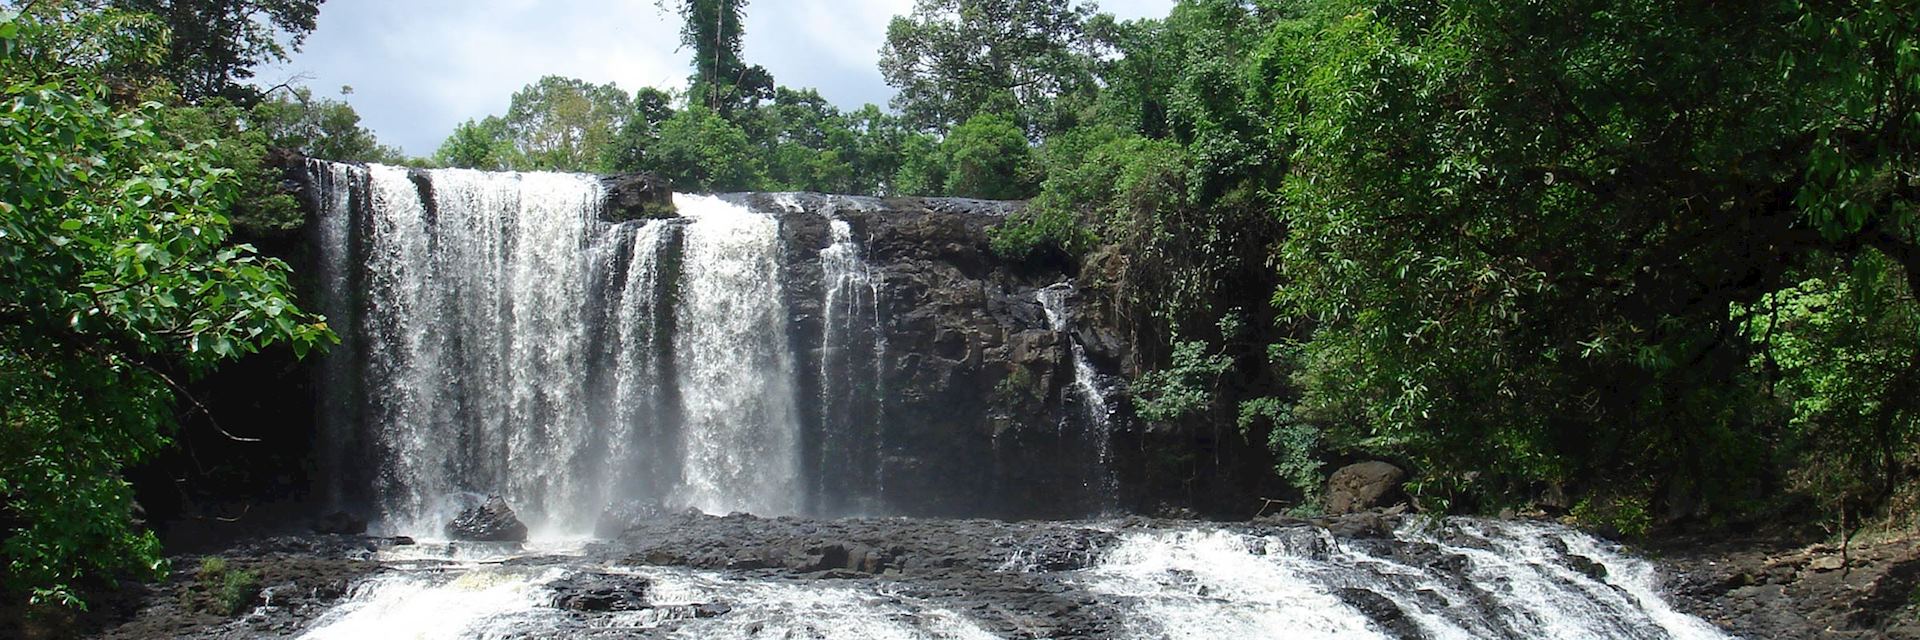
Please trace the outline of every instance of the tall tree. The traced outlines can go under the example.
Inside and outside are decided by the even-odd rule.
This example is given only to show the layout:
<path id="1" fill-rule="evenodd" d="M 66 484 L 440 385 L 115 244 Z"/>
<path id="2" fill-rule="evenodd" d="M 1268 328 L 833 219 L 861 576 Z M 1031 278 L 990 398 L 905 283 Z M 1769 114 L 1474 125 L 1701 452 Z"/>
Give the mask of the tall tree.
<path id="1" fill-rule="evenodd" d="M 629 95 L 612 84 L 600 85 L 558 76 L 546 76 L 514 94 L 504 120 L 517 149 L 526 162 L 525 168 L 568 171 L 602 171 L 606 152 L 633 111 Z"/>
<path id="2" fill-rule="evenodd" d="M 107 0 L 117 8 L 156 15 L 172 30 L 168 55 L 162 67 L 164 74 L 176 84 L 184 97 L 193 102 L 218 95 L 249 104 L 258 92 L 243 83 L 254 75 L 253 68 L 259 64 L 287 60 L 290 51 L 297 51 L 308 34 L 315 29 L 320 6 L 325 0 Z"/>
<path id="3" fill-rule="evenodd" d="M 360 125 L 360 116 L 352 106 L 344 101 L 314 96 L 309 88 L 298 87 L 275 92 L 261 101 L 248 111 L 249 126 L 265 135 L 270 146 L 293 150 L 307 156 L 343 162 L 399 162 L 404 159 L 399 150 L 379 143 L 373 132 Z"/>
<path id="4" fill-rule="evenodd" d="M 1095 48 L 1084 27 L 1095 12 L 1094 5 L 1067 0 L 917 0 L 911 15 L 895 17 L 889 26 L 880 64 L 882 76 L 899 91 L 892 104 L 915 126 L 928 131 L 948 129 L 982 113 L 1011 113 L 1025 130 L 1034 135 L 1071 128 L 1072 114 L 1055 108 L 1063 96 L 1089 94 L 1097 89 L 1092 76 Z"/>
<path id="5" fill-rule="evenodd" d="M 228 242 L 228 210 L 239 192 L 234 173 L 208 155 L 216 140 L 177 148 L 153 129 L 162 107 L 150 102 L 131 107 L 115 104 L 98 64 L 162 59 L 152 40 L 123 38 L 133 23 L 115 18 L 64 22 L 0 13 L 0 108 L 10 114 L 0 126 L 0 176 L 0 392 L 9 400 L 0 410 L 0 521 L 9 525 L 0 531 L 0 591 L 44 603 L 79 604 L 78 586 L 128 572 L 151 575 L 162 566 L 157 541 L 133 522 L 131 491 L 120 472 L 165 446 L 181 382 L 227 360 L 277 342 L 289 343 L 301 353 L 329 335 L 325 322 L 296 308 L 284 264 Z M 48 52 L 87 49 L 105 54 L 77 60 Z"/>
<path id="6" fill-rule="evenodd" d="M 606 166 L 609 170 L 620 172 L 649 170 L 655 165 L 653 148 L 658 142 L 662 125 L 675 114 L 674 97 L 670 92 L 648 87 L 637 91 L 632 102 L 633 109 L 607 153 Z"/>
<path id="7" fill-rule="evenodd" d="M 747 65 L 742 59 L 746 0 L 677 0 L 684 22 L 681 34 L 682 43 L 693 49 L 695 72 L 689 90 L 689 103 L 702 106 L 725 117 L 731 117 L 738 110 L 752 107 L 762 100 L 771 98 L 775 87 L 771 74 L 759 65 Z"/>

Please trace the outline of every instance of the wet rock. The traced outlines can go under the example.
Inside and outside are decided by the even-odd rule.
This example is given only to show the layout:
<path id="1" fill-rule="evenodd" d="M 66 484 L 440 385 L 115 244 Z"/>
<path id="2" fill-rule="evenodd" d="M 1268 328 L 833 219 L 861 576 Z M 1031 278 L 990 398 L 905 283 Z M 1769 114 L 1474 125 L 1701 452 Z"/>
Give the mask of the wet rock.
<path id="1" fill-rule="evenodd" d="M 1028 538 L 1018 545 L 1012 564 L 1027 570 L 1040 571 L 1066 571 L 1084 568 L 1092 565 L 1102 549 L 1113 543 L 1114 535 L 1108 532 L 1091 529 L 1074 528 L 1045 530 Z"/>
<path id="2" fill-rule="evenodd" d="M 718 602 L 695 605 L 693 610 L 696 618 L 713 618 L 728 614 L 733 610 L 729 604 Z"/>
<path id="3" fill-rule="evenodd" d="M 1578 555 L 1568 555 L 1565 560 L 1570 568 L 1597 581 L 1605 581 L 1609 572 L 1605 566 L 1590 558 Z"/>
<path id="4" fill-rule="evenodd" d="M 634 173 L 606 177 L 602 179 L 606 192 L 602 213 L 609 221 L 618 222 L 633 220 L 667 218 L 676 215 L 672 199 L 672 188 L 665 179 L 651 173 Z"/>
<path id="5" fill-rule="evenodd" d="M 527 537 L 527 528 L 500 496 L 491 496 L 484 504 L 464 510 L 447 525 L 446 532 L 449 537 L 463 540 L 497 542 L 524 542 Z"/>
<path id="6" fill-rule="evenodd" d="M 334 512 L 316 519 L 311 526 L 313 532 L 323 534 L 356 535 L 364 534 L 368 527 L 368 521 L 344 512 Z"/>
<path id="7" fill-rule="evenodd" d="M 1349 465 L 1334 472 L 1328 480 L 1325 509 L 1327 514 L 1336 515 L 1353 513 L 1390 506 L 1401 500 L 1400 484 L 1406 477 L 1405 472 L 1398 467 L 1387 462 L 1371 461 Z"/>
<path id="8" fill-rule="evenodd" d="M 1356 588 L 1340 588 L 1334 593 L 1341 601 L 1358 610 L 1390 637 L 1400 640 L 1416 640 L 1422 637 L 1418 624 L 1411 620 L 1399 606 L 1386 596 L 1366 589 Z"/>
<path id="9" fill-rule="evenodd" d="M 551 605 L 557 608 L 585 612 L 606 612 L 635 611 L 652 608 L 649 598 L 651 583 L 644 577 L 628 575 L 601 573 L 590 573 L 573 575 L 548 583 L 547 587 L 555 592 Z"/>
<path id="10" fill-rule="evenodd" d="M 1371 512 L 1354 514 L 1331 519 L 1324 522 L 1324 527 L 1337 536 L 1345 538 L 1357 538 L 1362 539 L 1390 537 L 1399 523 L 1399 518 L 1384 514 Z"/>

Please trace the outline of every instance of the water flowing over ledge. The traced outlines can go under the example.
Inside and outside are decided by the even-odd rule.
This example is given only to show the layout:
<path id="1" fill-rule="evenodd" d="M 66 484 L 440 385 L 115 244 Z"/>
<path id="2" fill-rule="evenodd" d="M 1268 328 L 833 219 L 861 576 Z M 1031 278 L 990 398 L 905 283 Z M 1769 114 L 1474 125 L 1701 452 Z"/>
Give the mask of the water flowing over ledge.
<path id="1" fill-rule="evenodd" d="M 899 201 L 806 194 L 675 195 L 671 217 L 615 220 L 608 181 L 587 175 L 410 169 L 309 161 L 305 166 L 315 220 L 316 300 L 344 340 L 319 368 L 323 492 L 336 508 L 366 511 L 381 532 L 434 539 L 453 514 L 494 494 L 505 498 L 538 536 L 586 536 L 611 517 L 693 507 L 709 513 L 820 514 L 1074 515 L 1109 509 L 1117 502 L 1111 467 L 1112 412 L 1085 390 L 1094 374 L 1083 346 L 1062 329 L 1066 298 L 981 264 L 985 244 L 963 245 L 1000 214 L 987 203 L 924 201 L 924 209 L 901 211 Z M 1022 401 L 1027 407 L 1000 406 L 994 393 Z"/>
<path id="2" fill-rule="evenodd" d="M 1013 273 L 990 262 L 979 239 L 989 221 L 868 199 L 795 194 L 677 195 L 671 218 L 608 220 L 606 182 L 591 176 L 363 167 L 311 161 L 318 302 L 344 340 L 318 369 L 328 499 L 370 509 L 379 533 L 416 535 L 426 544 L 388 548 L 375 558 L 383 568 L 297 630 L 297 637 L 667 637 L 924 638 L 1722 638 L 1721 633 L 1665 603 L 1652 567 L 1586 535 L 1553 525 L 1472 520 L 1409 521 L 1352 534 L 1296 521 L 1240 524 L 1142 520 L 1017 522 L 966 520 L 772 518 L 784 515 L 1006 514 L 1030 504 L 1086 515 L 1123 510 L 1128 429 L 1118 378 L 1100 371 L 1119 359 L 1111 338 L 1079 312 L 1098 302 L 1064 273 Z M 490 495 L 504 496 L 531 528 L 528 546 L 438 541 L 451 514 Z"/>

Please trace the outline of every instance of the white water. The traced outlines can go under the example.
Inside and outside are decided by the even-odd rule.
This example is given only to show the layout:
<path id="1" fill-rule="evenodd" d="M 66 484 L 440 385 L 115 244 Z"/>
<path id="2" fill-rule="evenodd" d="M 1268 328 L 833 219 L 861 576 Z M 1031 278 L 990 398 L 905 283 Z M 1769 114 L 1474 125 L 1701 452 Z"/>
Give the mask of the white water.
<path id="1" fill-rule="evenodd" d="M 823 284 L 819 412 L 824 431 L 820 454 L 818 495 L 836 502 L 827 506 L 828 512 L 881 513 L 880 497 L 885 489 L 877 450 L 882 441 L 886 391 L 883 382 L 886 343 L 879 302 L 881 277 L 864 259 L 847 220 L 830 219 L 830 245 L 820 251 Z"/>
<path id="2" fill-rule="evenodd" d="M 351 250 L 353 219 L 352 190 L 366 178 L 366 172 L 356 166 L 309 160 L 307 166 L 317 192 L 317 245 L 321 268 L 321 286 L 316 293 L 319 311 L 341 340 L 321 361 L 319 367 L 320 398 L 318 404 L 321 440 L 319 465 L 325 477 L 323 485 L 328 509 L 338 510 L 345 506 L 351 445 L 355 442 L 354 423 L 357 396 L 353 394 L 356 350 L 351 290 Z"/>
<path id="3" fill-rule="evenodd" d="M 1549 525 L 1456 520 L 1429 531 L 1406 527 L 1384 545 L 1437 545 L 1441 556 L 1465 556 L 1466 575 L 1371 554 L 1358 542 L 1338 540 L 1322 530 L 1301 529 L 1274 536 L 1255 536 L 1216 530 L 1130 532 L 1097 566 L 1085 571 L 1081 581 L 1090 591 L 1121 600 L 1129 637 L 1142 639 L 1299 638 L 1386 638 L 1393 637 L 1337 595 L 1342 588 L 1366 589 L 1393 601 L 1425 638 L 1558 638 L 1707 640 L 1727 637 L 1702 621 L 1675 611 L 1660 598 L 1650 565 L 1621 555 L 1606 544 L 1572 530 Z M 1607 569 L 1603 580 L 1570 569 L 1568 554 L 1586 557 Z"/>
<path id="4" fill-rule="evenodd" d="M 1072 391 L 1077 397 L 1088 432 L 1084 435 L 1090 440 L 1096 460 L 1095 470 L 1100 476 L 1097 480 L 1096 495 L 1103 500 L 1110 499 L 1117 491 L 1117 483 L 1111 473 L 1111 450 L 1112 410 L 1098 382 L 1098 374 L 1086 354 L 1085 348 L 1075 337 L 1067 307 L 1067 298 L 1075 292 L 1070 281 L 1039 289 L 1034 298 L 1041 304 L 1051 329 L 1068 344 L 1073 366 Z"/>
<path id="5" fill-rule="evenodd" d="M 920 602 L 855 588 L 729 578 L 715 573 L 652 568 L 623 568 L 569 563 L 545 566 L 463 564 L 446 568 L 400 570 L 370 579 L 353 588 L 346 602 L 324 615 L 302 638 L 306 640 L 359 640 L 370 638 L 405 640 L 454 640 L 576 636 L 599 632 L 595 637 L 624 637 L 620 632 L 650 632 L 649 637 L 690 638 L 721 640 L 762 638 L 880 640 L 977 640 L 995 638 L 957 613 Z M 647 593 L 652 609 L 581 616 L 552 607 L 553 592 L 544 585 L 582 571 L 643 576 L 652 583 Z M 724 602 L 732 611 L 712 618 L 695 618 L 695 605 Z"/>
<path id="6" fill-rule="evenodd" d="M 787 339 L 779 265 L 778 223 L 772 217 L 708 196 L 675 195 L 676 207 L 691 223 L 686 227 L 674 344 L 683 412 L 684 478 L 679 501 L 710 513 L 745 511 L 766 516 L 797 513 L 801 497 L 798 445 L 799 427 L 792 358 Z"/>
<path id="7" fill-rule="evenodd" d="M 327 385 L 338 385 L 322 403 L 328 443 L 323 463 L 335 474 L 358 467 L 378 509 L 376 531 L 433 539 L 455 512 L 493 493 L 505 497 L 536 537 L 561 538 L 587 534 L 608 506 L 629 501 L 695 507 L 711 512 L 795 513 L 801 506 L 797 412 L 781 285 L 776 220 L 709 197 L 677 197 L 685 221 L 600 222 L 598 179 L 584 175 L 437 170 L 410 175 L 407 169 L 375 165 L 363 169 L 321 162 L 320 251 L 327 314 L 340 318 L 344 341 L 321 371 Z M 666 282 L 661 271 L 664 248 L 672 237 L 684 240 L 677 280 Z M 368 461 L 353 460 L 356 434 L 365 434 Z M 366 195 L 357 202 L 351 185 L 364 178 Z M 676 292 L 677 307 L 666 309 L 666 291 Z M 682 329 L 667 337 L 669 320 Z M 365 273 L 358 292 L 354 272 Z M 422 201 L 422 181 L 432 201 Z"/>

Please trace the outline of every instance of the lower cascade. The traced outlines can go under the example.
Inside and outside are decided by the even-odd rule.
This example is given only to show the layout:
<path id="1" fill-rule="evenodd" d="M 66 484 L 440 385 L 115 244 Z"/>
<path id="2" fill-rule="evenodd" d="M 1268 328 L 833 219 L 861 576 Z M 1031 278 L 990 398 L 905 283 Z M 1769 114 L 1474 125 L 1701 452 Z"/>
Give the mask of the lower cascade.
<path id="1" fill-rule="evenodd" d="M 1538 523 L 1383 516 L 1358 529 L 1289 519 L 1230 524 L 1146 519 L 995 521 L 807 516 L 889 516 L 892 491 L 950 509 L 929 464 L 1015 496 L 1055 482 L 1095 498 L 1082 517 L 1118 509 L 1117 393 L 1094 364 L 1115 361 L 1096 328 L 1077 323 L 1073 281 L 1000 279 L 977 288 L 926 259 L 901 269 L 900 246 L 873 239 L 866 201 L 802 195 L 675 196 L 672 217 L 622 220 L 606 211 L 609 185 L 589 175 L 403 169 L 310 161 L 319 307 L 343 339 L 318 368 L 323 496 L 336 509 L 365 509 L 386 547 L 368 556 L 381 566 L 282 637 L 365 638 L 673 637 L 678 638 L 1502 638 L 1710 639 L 1725 635 L 1663 601 L 1654 567 L 1573 529 Z M 932 437 L 910 454 L 894 438 L 922 437 L 934 394 L 959 383 L 989 386 L 1026 406 L 1041 429 L 1021 431 L 993 422 L 989 447 Z M 508 536 L 450 536 L 447 522 L 478 507 L 504 523 Z M 974 337 L 1019 333 L 1020 355 L 983 355 Z M 980 310 L 937 316 L 910 306 L 972 304 L 985 285 L 1001 289 Z M 294 606 L 268 589 L 252 620 Z M 1019 446 L 1060 446 L 1058 461 Z"/>
<path id="2" fill-rule="evenodd" d="M 535 545 L 526 549 L 398 547 L 383 554 L 392 570 L 361 581 L 343 603 L 324 611 L 300 637 L 318 640 L 370 637 L 441 638 L 573 637 L 870 639 L 1109 638 L 1140 640 L 1252 638 L 1349 639 L 1565 638 L 1710 640 L 1728 637 L 1702 621 L 1677 612 L 1659 598 L 1652 566 L 1589 536 L 1555 525 L 1463 519 L 1406 519 L 1389 533 L 1351 538 L 1305 524 L 1213 525 L 1172 521 L 1032 522 L 853 520 L 831 522 L 683 516 L 641 534 L 586 546 Z M 895 539 L 890 549 L 861 548 L 848 539 Z M 755 571 L 728 570 L 743 557 L 759 558 Z M 640 556 L 687 566 L 637 565 Z M 810 554 L 817 548 L 848 550 L 849 556 Z"/>

